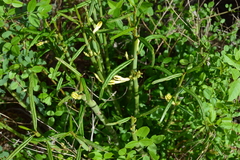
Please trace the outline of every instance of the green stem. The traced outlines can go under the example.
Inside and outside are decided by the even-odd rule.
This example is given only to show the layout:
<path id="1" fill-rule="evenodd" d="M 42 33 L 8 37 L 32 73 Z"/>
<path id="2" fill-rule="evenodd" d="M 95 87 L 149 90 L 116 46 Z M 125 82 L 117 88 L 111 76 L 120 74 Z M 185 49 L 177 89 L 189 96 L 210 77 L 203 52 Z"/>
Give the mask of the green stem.
<path id="1" fill-rule="evenodd" d="M 134 94 L 135 106 L 135 110 L 134 114 L 137 115 L 139 114 L 139 88 L 138 79 L 136 75 L 137 71 L 138 54 L 139 46 L 139 39 L 137 38 L 138 36 L 137 31 L 137 27 L 135 27 L 135 31 L 134 29 L 133 34 L 135 38 L 134 42 L 133 55 L 134 59 L 133 63 L 133 67 L 132 69 L 134 74 L 133 77 L 133 86 Z"/>
<path id="2" fill-rule="evenodd" d="M 102 113 L 99 106 L 98 106 L 96 102 L 92 99 L 88 101 L 87 101 L 85 96 L 82 97 L 82 98 L 93 111 L 98 118 L 99 118 L 101 122 L 105 125 L 108 123 L 107 119 Z M 106 126 L 106 127 L 109 132 L 113 137 L 114 143 L 115 141 L 117 145 L 118 142 L 118 137 L 116 132 L 112 127 L 108 126 Z"/>
<path id="3" fill-rule="evenodd" d="M 137 118 L 132 116 L 131 117 L 131 126 L 132 136 L 134 141 L 138 141 L 138 139 L 136 135 L 136 124 L 135 124 L 137 120 Z"/>

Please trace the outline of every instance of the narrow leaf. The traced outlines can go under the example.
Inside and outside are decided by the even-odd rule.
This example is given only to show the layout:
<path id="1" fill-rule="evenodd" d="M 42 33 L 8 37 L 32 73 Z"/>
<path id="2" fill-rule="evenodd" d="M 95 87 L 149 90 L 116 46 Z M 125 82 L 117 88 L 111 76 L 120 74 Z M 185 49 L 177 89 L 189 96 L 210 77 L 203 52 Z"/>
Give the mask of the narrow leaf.
<path id="1" fill-rule="evenodd" d="M 11 154 L 10 156 L 9 154 L 9 158 L 8 156 L 6 160 L 10 160 L 14 158 L 25 146 L 29 144 L 29 143 L 35 135 L 30 136 L 28 139 L 27 139 L 14 150 Z"/>
<path id="2" fill-rule="evenodd" d="M 205 120 L 205 116 L 206 118 L 204 111 L 204 109 L 202 101 L 198 98 L 197 94 L 188 89 L 184 87 L 182 87 L 183 89 L 195 98 L 200 106 L 202 117 L 203 120 Z"/>
<path id="3" fill-rule="evenodd" d="M 37 131 L 37 117 L 35 105 L 33 92 L 34 88 L 35 74 L 33 73 L 31 73 L 29 77 L 29 82 L 30 82 L 28 91 L 29 89 L 29 92 L 28 93 L 30 106 L 32 118 L 34 130 Z"/>
<path id="4" fill-rule="evenodd" d="M 142 37 L 137 38 L 148 48 L 152 56 L 152 62 L 151 66 L 153 67 L 155 63 L 155 54 L 153 46 L 144 38 Z"/>
<path id="5" fill-rule="evenodd" d="M 130 64 L 133 60 L 134 59 L 131 59 L 123 63 L 114 69 L 108 76 L 104 82 L 100 92 L 100 94 L 99 98 L 101 99 L 103 95 L 104 90 L 107 86 L 110 81 L 111 79 L 112 81 L 112 79 L 117 73 Z"/>
<path id="6" fill-rule="evenodd" d="M 74 68 L 62 59 L 61 59 L 57 57 L 56 58 L 56 59 L 66 66 L 68 68 L 73 72 L 77 75 L 76 76 L 80 78 L 80 77 L 83 75 Z"/>
<path id="7" fill-rule="evenodd" d="M 168 110 L 169 110 L 172 104 L 172 100 L 173 102 L 172 98 L 168 103 L 168 104 L 165 109 L 159 122 L 159 123 L 163 123 L 162 122 L 166 115 Z"/>
<path id="8" fill-rule="evenodd" d="M 156 84 L 161 82 L 168 81 L 175 78 L 179 77 L 183 75 L 183 73 L 176 73 L 178 74 L 174 74 L 170 76 L 156 80 L 152 82 L 152 84 Z"/>
<path id="9" fill-rule="evenodd" d="M 111 123 L 107 123 L 106 126 L 113 126 L 113 125 L 125 123 L 131 119 L 131 117 L 127 117 L 127 118 L 122 119 L 116 122 Z"/>
<path id="10" fill-rule="evenodd" d="M 47 148 L 48 158 L 49 160 L 53 160 L 52 147 L 51 149 L 50 142 L 49 141 L 45 142 L 47 143 Z"/>
<path id="11" fill-rule="evenodd" d="M 129 28 L 125 30 L 110 38 L 110 40 L 113 40 L 123 35 L 128 35 L 129 33 L 130 32 L 134 30 L 134 28 Z"/>

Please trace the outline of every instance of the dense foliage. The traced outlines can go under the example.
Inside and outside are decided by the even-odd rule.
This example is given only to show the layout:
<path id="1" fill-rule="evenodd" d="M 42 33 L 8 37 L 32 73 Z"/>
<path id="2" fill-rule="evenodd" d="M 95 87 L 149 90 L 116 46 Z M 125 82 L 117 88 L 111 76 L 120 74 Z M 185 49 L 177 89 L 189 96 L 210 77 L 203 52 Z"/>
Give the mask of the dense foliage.
<path id="1" fill-rule="evenodd" d="M 239 138 L 240 126 L 237 122 L 239 116 L 240 72 L 240 40 L 237 35 L 239 28 L 239 20 L 237 16 L 231 22 L 231 26 L 227 25 L 215 8 L 214 2 L 190 4 L 186 1 L 172 0 L 122 0 L 114 1 L 110 0 L 102 1 L 98 0 L 72 1 L 68 0 L 51 2 L 46 0 L 23 2 L 16 0 L 0 0 L 0 61 L 0 79 L 1 113 L 0 130 L 8 131 L 17 136 L 7 141 L 15 149 L 7 150 L 0 146 L 0 157 L 8 159 L 36 159 L 40 160 L 49 159 L 91 159 L 95 160 L 108 159 L 126 160 L 139 159 L 147 160 L 168 159 L 235 159 L 240 156 L 240 147 Z M 31 118 L 31 125 L 25 125 L 17 120 L 9 119 L 5 111 L 14 110 L 20 110 Z M 227 13 L 233 13 L 237 10 L 230 5 L 225 5 Z M 9 125 L 9 120 L 14 121 L 15 126 Z M 7 137 L 3 136 L 1 141 Z"/>

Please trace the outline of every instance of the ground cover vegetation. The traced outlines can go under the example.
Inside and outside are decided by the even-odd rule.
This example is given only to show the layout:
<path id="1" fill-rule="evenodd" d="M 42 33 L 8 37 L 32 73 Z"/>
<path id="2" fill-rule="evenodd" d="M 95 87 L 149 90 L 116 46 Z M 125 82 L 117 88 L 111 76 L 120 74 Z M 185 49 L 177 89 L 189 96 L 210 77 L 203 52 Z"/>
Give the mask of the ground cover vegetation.
<path id="1" fill-rule="evenodd" d="M 0 73 L 1 119 L 0 124 L 1 134 L 0 159 L 27 159 L 50 160 L 57 159 L 61 160 L 90 159 L 96 160 L 107 159 L 129 160 L 138 159 L 148 160 L 169 159 L 235 159 L 240 157 L 240 144 L 239 137 L 240 127 L 238 123 L 239 111 L 240 77 L 239 18 L 239 6 L 233 3 L 222 6 L 225 10 L 220 12 L 216 8 L 219 2 L 209 1 L 199 1 L 195 2 L 175 0 L 120 0 L 116 1 L 108 0 L 82 0 L 69 1 L 32 0 L 23 2 L 16 0 L 0 0 L 0 11 Z"/>

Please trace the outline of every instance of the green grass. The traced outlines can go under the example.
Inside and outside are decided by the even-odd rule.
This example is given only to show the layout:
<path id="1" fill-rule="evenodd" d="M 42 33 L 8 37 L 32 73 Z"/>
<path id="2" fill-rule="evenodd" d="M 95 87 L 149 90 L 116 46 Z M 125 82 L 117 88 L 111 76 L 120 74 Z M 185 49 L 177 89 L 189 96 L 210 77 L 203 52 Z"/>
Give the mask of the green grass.
<path id="1" fill-rule="evenodd" d="M 240 54 L 237 18 L 226 31 L 225 20 L 220 17 L 221 13 L 217 13 L 212 2 L 201 5 L 196 4 L 186 7 L 183 2 L 171 1 L 121 0 L 117 2 L 110 0 L 106 1 L 88 0 L 78 3 L 66 0 L 58 7 L 45 0 L 38 1 L 32 0 L 26 3 L 4 0 L 0 6 L 0 45 L 1 50 L 0 77 L 1 110 L 13 105 L 7 99 L 14 98 L 18 105 L 30 111 L 32 119 L 32 127 L 27 126 L 28 134 L 18 133 L 17 128 L 11 127 L 5 122 L 0 122 L 0 129 L 6 129 L 21 138 L 21 142 L 13 139 L 11 145 L 17 149 L 13 151 L 0 151 L 1 156 L 10 154 L 8 158 L 30 158 L 36 156 L 40 159 L 96 159 L 141 159 L 145 160 L 170 159 L 235 159 L 240 156 L 238 135 L 240 131 L 240 125 L 233 122 L 233 117 L 240 117 L 238 98 L 240 94 L 239 67 Z M 238 8 L 230 8 L 232 12 Z M 33 145 L 32 150 L 26 150 Z M 41 153 L 37 152 L 41 146 Z"/>

